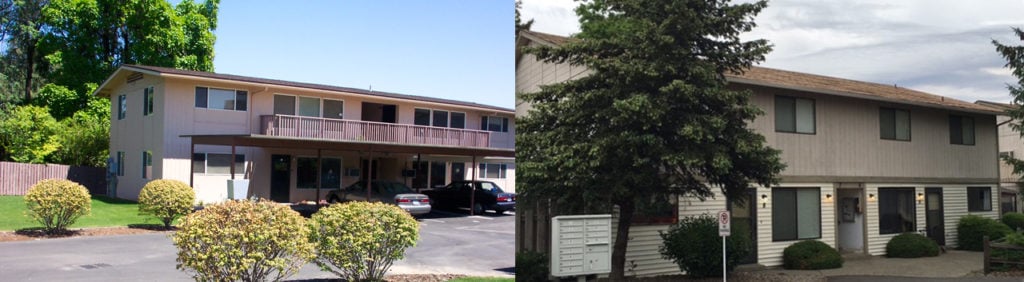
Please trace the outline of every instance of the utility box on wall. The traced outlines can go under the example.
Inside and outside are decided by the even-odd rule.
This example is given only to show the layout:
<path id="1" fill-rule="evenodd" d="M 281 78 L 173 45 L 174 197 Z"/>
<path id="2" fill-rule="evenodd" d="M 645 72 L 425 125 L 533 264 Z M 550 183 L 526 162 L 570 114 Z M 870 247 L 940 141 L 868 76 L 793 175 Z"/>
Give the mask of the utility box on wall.
<path id="1" fill-rule="evenodd" d="M 611 269 L 611 214 L 602 215 L 581 215 L 557 216 L 552 218 L 551 258 L 550 271 L 551 275 L 557 277 L 609 273 Z"/>

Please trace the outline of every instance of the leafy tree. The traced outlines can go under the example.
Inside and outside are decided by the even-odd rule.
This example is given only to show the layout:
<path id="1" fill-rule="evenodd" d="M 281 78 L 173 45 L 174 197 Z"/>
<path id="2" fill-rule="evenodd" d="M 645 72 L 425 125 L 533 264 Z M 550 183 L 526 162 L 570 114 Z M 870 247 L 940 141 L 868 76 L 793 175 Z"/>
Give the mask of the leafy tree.
<path id="1" fill-rule="evenodd" d="M 522 22 L 520 16 L 520 9 L 522 4 L 522 0 L 515 0 L 515 31 L 517 36 L 521 31 L 525 30 L 529 30 L 534 22 L 535 20 L 531 19 L 525 22 Z"/>
<path id="2" fill-rule="evenodd" d="M 72 91 L 63 86 L 52 84 L 48 84 L 41 87 L 37 94 L 37 98 L 31 101 L 31 104 L 48 108 L 50 115 L 59 121 L 72 116 L 85 105 L 84 100 L 79 94 Z"/>
<path id="3" fill-rule="evenodd" d="M 93 99 L 89 103 L 87 108 L 77 112 L 73 116 L 60 121 L 59 129 L 55 138 L 60 147 L 49 156 L 48 160 L 54 163 L 83 166 L 104 167 L 109 153 L 109 130 L 110 126 L 109 113 L 105 115 L 96 113 L 94 110 L 105 105 L 108 113 L 109 111 L 110 100 L 100 99 Z"/>
<path id="4" fill-rule="evenodd" d="M 24 0 L 14 1 L 0 0 L 0 39 L 7 40 L 0 45 L 4 64 L 0 68 L 4 75 L 6 86 L 4 90 L 21 92 L 26 102 L 31 100 L 33 91 L 39 84 L 39 75 L 36 71 L 41 56 L 37 49 L 37 44 L 42 36 L 44 27 L 43 16 L 43 11 L 48 4 L 49 0 Z M 4 94 L 10 95 L 15 93 L 8 92 Z"/>
<path id="5" fill-rule="evenodd" d="M 46 157 L 59 148 L 55 135 L 58 133 L 59 123 L 51 116 L 46 108 L 29 105 L 14 108 L 0 117 L 0 144 L 8 155 L 7 158 L 16 162 L 29 163 L 43 163 Z"/>
<path id="6" fill-rule="evenodd" d="M 52 81 L 80 93 L 86 91 L 86 83 L 99 83 L 122 64 L 140 64 L 206 71 L 212 71 L 214 37 L 213 32 L 216 26 L 216 14 L 219 0 L 208 0 L 202 3 L 185 0 L 174 6 L 163 0 L 137 0 L 123 1 L 101 0 L 53 0 L 44 12 L 44 19 L 50 29 L 39 44 L 46 57 Z"/>
<path id="7" fill-rule="evenodd" d="M 522 95 L 524 101 L 534 105 L 533 111 L 518 121 L 517 146 L 523 202 L 552 200 L 560 213 L 576 213 L 617 207 L 618 222 L 613 250 L 611 280 L 622 280 L 624 276 L 625 253 L 635 210 L 652 199 L 669 195 L 693 196 L 702 199 L 712 196 L 712 187 L 719 187 L 728 199 L 742 201 L 744 193 L 753 183 L 768 186 L 777 181 L 776 176 L 783 168 L 776 150 L 766 147 L 763 137 L 746 126 L 762 111 L 750 104 L 750 91 L 727 90 L 726 72 L 738 73 L 763 59 L 771 48 L 766 40 L 740 41 L 739 34 L 754 28 L 753 17 L 768 5 L 763 1 L 733 5 L 725 1 L 681 0 L 594 0 L 582 3 L 577 9 L 582 30 L 564 45 L 526 50 L 546 62 L 585 66 L 593 72 L 589 76 L 544 87 L 538 92 Z"/>
<path id="8" fill-rule="evenodd" d="M 1012 130 L 1017 131 L 1023 139 L 1024 137 L 1024 107 L 1020 106 L 1024 104 L 1024 45 L 1015 46 L 1002 44 L 994 39 L 992 42 L 996 47 L 996 51 L 1007 60 L 1005 67 L 1011 68 L 1013 74 L 1018 80 L 1017 85 L 1006 85 L 1011 95 L 1014 99 L 1012 104 L 1016 105 L 1006 112 L 1011 119 L 1008 123 Z M 1013 166 L 1014 174 L 1024 174 L 1024 160 L 1017 159 L 1006 155 L 1003 160 Z M 1024 32 L 1019 28 L 1013 28 L 1015 35 L 1022 41 L 1024 41 Z"/>

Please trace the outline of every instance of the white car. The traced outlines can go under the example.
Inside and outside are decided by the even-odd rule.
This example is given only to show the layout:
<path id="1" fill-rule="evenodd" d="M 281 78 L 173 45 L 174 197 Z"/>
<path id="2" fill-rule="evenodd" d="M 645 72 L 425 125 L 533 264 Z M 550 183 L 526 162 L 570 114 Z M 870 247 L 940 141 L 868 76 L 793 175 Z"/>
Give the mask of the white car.
<path id="1" fill-rule="evenodd" d="M 429 213 L 431 209 L 431 202 L 428 196 L 414 192 L 413 190 L 404 184 L 399 182 L 383 180 L 374 180 L 372 183 L 372 188 L 370 192 L 370 202 L 382 202 L 394 204 L 413 215 L 419 215 Z M 337 203 L 349 201 L 367 201 L 367 191 L 365 181 L 360 181 L 342 189 L 329 192 L 327 198 L 330 203 Z"/>

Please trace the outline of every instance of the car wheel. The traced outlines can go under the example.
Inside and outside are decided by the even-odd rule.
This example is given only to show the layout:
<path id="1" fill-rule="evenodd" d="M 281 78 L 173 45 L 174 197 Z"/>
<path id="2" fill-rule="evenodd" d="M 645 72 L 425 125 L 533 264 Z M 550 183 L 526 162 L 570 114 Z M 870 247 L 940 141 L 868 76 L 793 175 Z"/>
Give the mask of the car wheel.
<path id="1" fill-rule="evenodd" d="M 336 203 L 340 202 L 339 198 L 336 196 L 332 196 L 329 200 L 329 202 L 333 204 Z"/>
<path id="2" fill-rule="evenodd" d="M 483 205 L 479 203 L 475 203 L 473 207 L 473 211 L 474 215 L 480 215 L 484 213 L 485 211 Z"/>

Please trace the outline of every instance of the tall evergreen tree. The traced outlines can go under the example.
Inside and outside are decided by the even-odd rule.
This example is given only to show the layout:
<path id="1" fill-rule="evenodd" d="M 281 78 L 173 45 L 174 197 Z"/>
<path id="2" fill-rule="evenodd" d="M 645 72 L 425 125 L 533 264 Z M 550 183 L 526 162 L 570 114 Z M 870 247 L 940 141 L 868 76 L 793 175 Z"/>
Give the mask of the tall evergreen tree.
<path id="1" fill-rule="evenodd" d="M 1013 100 L 1014 107 L 1007 111 L 1007 113 L 1011 119 L 1008 123 L 1012 130 L 1017 131 L 1023 139 L 1024 137 L 1024 105 L 1024 74 L 1024 45 L 1015 46 L 1013 45 L 1005 45 L 993 39 L 996 50 L 1007 62 L 1004 66 L 1011 69 L 1013 74 L 1018 80 L 1016 85 L 1006 85 Z M 1012 156 L 1004 156 L 1003 160 L 1013 166 L 1014 173 L 1019 175 L 1024 174 L 1024 161 L 1017 159 Z M 1024 41 L 1024 32 L 1019 28 L 1013 28 L 1015 35 L 1022 41 Z"/>
<path id="2" fill-rule="evenodd" d="M 766 40 L 740 41 L 739 35 L 754 28 L 753 17 L 768 5 L 765 1 L 743 4 L 731 4 L 726 0 L 594 0 L 582 3 L 576 10 L 580 18 L 581 31 L 565 44 L 557 47 L 540 47 L 528 51 L 547 63 L 565 63 L 586 67 L 593 72 L 586 77 L 541 87 L 541 91 L 522 95 L 535 108 L 517 122 L 517 157 L 522 201 L 553 201 L 561 213 L 609 211 L 616 206 L 618 222 L 612 256 L 612 280 L 623 280 L 628 236 L 634 213 L 655 199 L 673 196 L 688 196 L 704 199 L 713 195 L 712 187 L 719 187 L 728 199 L 742 202 L 745 191 L 755 184 L 769 186 L 777 181 L 776 176 L 784 167 L 779 158 L 779 151 L 766 147 L 764 137 L 746 126 L 762 111 L 750 104 L 750 92 L 726 89 L 725 73 L 740 73 L 753 64 L 762 61 L 771 48 Z"/>

